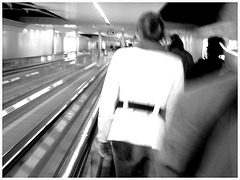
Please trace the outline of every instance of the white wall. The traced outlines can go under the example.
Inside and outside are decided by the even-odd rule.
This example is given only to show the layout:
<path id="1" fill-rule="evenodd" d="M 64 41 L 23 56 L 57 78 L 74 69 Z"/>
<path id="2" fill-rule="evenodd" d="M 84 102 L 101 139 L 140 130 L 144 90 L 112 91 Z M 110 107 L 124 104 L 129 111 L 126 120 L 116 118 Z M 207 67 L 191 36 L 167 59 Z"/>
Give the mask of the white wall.
<path id="1" fill-rule="evenodd" d="M 53 30 L 40 27 L 38 27 L 31 25 L 23 26 L 25 25 L 19 25 L 19 23 L 14 23 L 12 21 L 10 25 L 4 24 L 3 25 L 3 34 L 2 38 L 3 59 L 9 59 L 23 57 L 39 56 L 44 55 L 48 55 L 52 53 L 52 44 Z"/>

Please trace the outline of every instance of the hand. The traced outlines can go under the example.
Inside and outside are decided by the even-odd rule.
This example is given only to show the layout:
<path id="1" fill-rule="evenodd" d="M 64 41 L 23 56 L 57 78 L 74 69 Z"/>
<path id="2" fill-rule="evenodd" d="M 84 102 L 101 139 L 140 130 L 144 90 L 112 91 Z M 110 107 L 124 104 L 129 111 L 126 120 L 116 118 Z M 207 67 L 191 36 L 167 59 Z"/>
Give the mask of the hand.
<path id="1" fill-rule="evenodd" d="M 104 158 L 108 160 L 112 158 L 112 154 L 110 142 L 106 142 L 106 143 L 99 142 L 99 154 Z"/>

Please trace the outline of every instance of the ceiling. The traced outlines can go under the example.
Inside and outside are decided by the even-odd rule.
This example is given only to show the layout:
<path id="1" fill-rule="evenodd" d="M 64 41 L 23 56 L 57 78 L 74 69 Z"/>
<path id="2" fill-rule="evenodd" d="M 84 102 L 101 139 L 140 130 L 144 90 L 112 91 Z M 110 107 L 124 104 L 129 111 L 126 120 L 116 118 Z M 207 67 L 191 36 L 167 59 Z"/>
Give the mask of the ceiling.
<path id="1" fill-rule="evenodd" d="M 115 35 L 123 30 L 124 30 L 126 36 L 132 37 L 135 32 L 135 27 L 137 20 L 142 13 L 149 11 L 160 12 L 161 15 L 166 24 L 167 28 L 181 28 L 180 24 L 185 28 L 191 28 L 204 25 L 216 21 L 218 16 L 219 10 L 223 3 L 174 3 L 152 2 L 99 2 L 98 4 L 103 10 L 106 16 L 109 20 L 111 24 L 107 25 L 94 6 L 92 2 L 43 2 L 37 1 L 33 3 L 26 2 L 18 3 L 19 2 L 11 3 L 3 3 L 3 18 L 6 18 L 32 24 L 52 24 L 56 30 L 65 31 L 69 31 L 72 29 L 64 28 L 63 24 L 76 24 L 78 31 L 82 34 L 97 34 L 100 29 L 103 35 L 107 35 L 107 31 L 111 30 Z"/>
<path id="2" fill-rule="evenodd" d="M 201 2 L 195 3 L 197 2 L 183 2 L 179 3 L 173 2 L 175 3 L 167 3 L 165 7 L 162 9 L 160 13 L 162 17 L 165 21 L 175 22 L 179 22 L 185 24 L 194 24 L 199 27 L 202 26 L 209 24 L 214 23 L 218 21 L 220 17 L 219 17 L 225 3 L 215 2 L 209 2 L 205 3 Z"/>
<path id="3" fill-rule="evenodd" d="M 149 11 L 153 11 L 157 12 L 163 7 L 164 3 L 156 2 L 149 3 L 145 2 L 127 2 L 123 3 L 119 2 L 118 3 L 112 2 L 98 2 L 99 5 L 103 10 L 106 16 L 109 20 L 111 24 L 107 25 L 97 10 L 94 6 L 92 2 L 38 2 L 31 3 L 12 3 L 3 5 L 3 9 L 5 6 L 5 11 L 3 11 L 3 17 L 27 23 L 38 24 L 54 24 L 55 30 L 59 29 L 61 31 L 68 31 L 61 25 L 66 24 L 75 24 L 80 32 L 84 34 L 97 34 L 100 29 L 104 35 L 109 30 L 115 31 L 114 35 L 123 30 L 125 31 L 125 36 L 133 36 L 135 31 L 135 25 L 138 18 L 143 12 Z M 40 11 L 44 12 L 43 15 L 40 15 Z M 27 6 L 30 6 L 26 12 Z M 20 8 L 20 4 L 24 5 Z M 19 10 L 15 10 L 17 7 Z M 9 6 L 13 6 L 10 8 Z"/>
<path id="4" fill-rule="evenodd" d="M 144 2 L 138 3 L 132 3 L 128 2 L 124 3 L 116 3 L 100 2 L 98 3 L 104 12 L 106 16 L 110 21 L 110 25 L 107 25 L 97 10 L 91 2 L 75 3 L 77 2 L 65 3 L 59 2 L 49 3 L 45 3 L 37 2 L 36 5 L 54 13 L 68 20 L 72 24 L 76 24 L 80 32 L 92 34 L 100 30 L 105 33 L 109 30 L 115 31 L 115 34 L 124 30 L 126 35 L 133 36 L 135 31 L 135 25 L 139 16 L 144 12 L 149 11 L 153 11 L 158 12 L 162 7 L 165 3 L 148 3 Z"/>

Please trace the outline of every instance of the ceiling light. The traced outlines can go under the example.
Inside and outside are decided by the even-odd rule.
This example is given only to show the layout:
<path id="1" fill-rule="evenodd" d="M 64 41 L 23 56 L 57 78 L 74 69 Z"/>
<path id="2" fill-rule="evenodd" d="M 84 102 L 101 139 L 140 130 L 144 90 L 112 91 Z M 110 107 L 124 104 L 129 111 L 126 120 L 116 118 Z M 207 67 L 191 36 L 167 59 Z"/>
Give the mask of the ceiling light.
<path id="1" fill-rule="evenodd" d="M 101 15 L 106 23 L 109 25 L 110 25 L 110 22 L 106 16 L 101 8 L 97 2 L 93 2 L 93 4 L 98 11 Z"/>
<path id="2" fill-rule="evenodd" d="M 69 28 L 76 28 L 77 26 L 76 25 L 66 24 L 65 23 L 64 27 Z"/>
<path id="3" fill-rule="evenodd" d="M 121 33 L 117 33 L 117 36 L 120 40 L 122 36 L 122 34 Z"/>

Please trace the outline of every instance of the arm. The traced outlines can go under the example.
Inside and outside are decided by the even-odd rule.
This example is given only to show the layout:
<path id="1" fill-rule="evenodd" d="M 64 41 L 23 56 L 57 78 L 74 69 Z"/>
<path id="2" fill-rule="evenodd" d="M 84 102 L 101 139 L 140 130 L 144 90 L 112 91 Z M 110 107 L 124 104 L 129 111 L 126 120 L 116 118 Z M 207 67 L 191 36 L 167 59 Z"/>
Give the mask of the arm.
<path id="1" fill-rule="evenodd" d="M 112 154 L 111 152 L 111 148 L 110 144 L 107 140 L 111 125 L 112 121 L 112 118 L 115 110 L 115 106 L 118 99 L 118 95 L 119 91 L 117 75 L 117 67 L 116 62 L 115 62 L 117 58 L 115 53 L 114 57 L 113 57 L 109 66 L 107 72 L 103 86 L 99 102 L 99 106 L 98 125 L 98 132 L 97 137 L 99 144 L 99 154 L 106 159 L 111 159 Z"/>
<path id="2" fill-rule="evenodd" d="M 117 52 L 112 59 L 107 72 L 103 86 L 100 99 L 99 102 L 99 107 L 98 126 L 98 131 L 97 138 L 100 142 L 104 143 L 107 142 L 107 138 L 109 133 L 112 121 L 112 117 L 114 113 L 115 109 L 115 107 L 118 97 L 118 91 L 119 87 L 118 86 L 117 71 L 118 71 L 116 63 L 117 57 Z"/>

